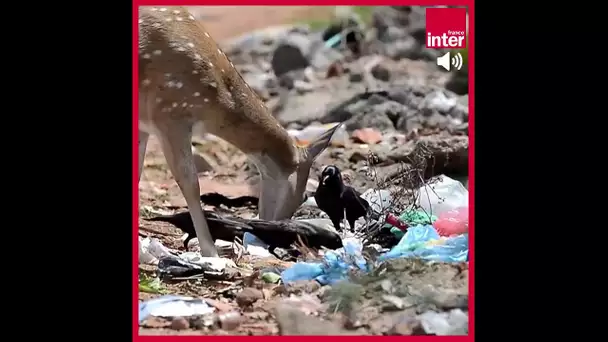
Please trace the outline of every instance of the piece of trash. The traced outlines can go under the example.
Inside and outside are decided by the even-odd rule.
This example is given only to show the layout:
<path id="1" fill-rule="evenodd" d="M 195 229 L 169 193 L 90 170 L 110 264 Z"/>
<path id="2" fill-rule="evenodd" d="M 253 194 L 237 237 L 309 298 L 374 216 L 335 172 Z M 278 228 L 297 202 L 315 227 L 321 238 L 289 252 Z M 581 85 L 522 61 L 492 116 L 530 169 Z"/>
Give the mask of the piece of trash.
<path id="1" fill-rule="evenodd" d="M 346 130 L 345 126 L 340 123 L 329 123 L 324 125 L 314 126 L 309 126 L 301 130 L 297 130 L 293 129 L 287 131 L 289 135 L 295 139 L 297 144 L 301 147 L 305 147 L 312 141 L 328 130 L 338 125 L 342 125 L 335 131 L 330 141 L 331 145 L 341 147 L 345 146 L 349 136 Z"/>
<path id="2" fill-rule="evenodd" d="M 384 212 L 385 209 L 389 208 L 392 200 L 392 196 L 389 190 L 382 189 L 378 190 L 371 188 L 364 192 L 361 196 L 364 199 L 368 202 L 370 206 L 375 212 L 380 213 Z"/>
<path id="3" fill-rule="evenodd" d="M 367 144 L 375 144 L 382 141 L 382 134 L 378 130 L 371 128 L 360 128 L 362 129 L 357 129 L 352 133 L 352 137 L 355 142 Z"/>
<path id="4" fill-rule="evenodd" d="M 456 235 L 463 234 L 468 232 L 469 208 L 467 207 L 462 207 L 443 212 L 440 214 L 438 219 L 432 224 L 441 236 L 451 236 Z"/>
<path id="5" fill-rule="evenodd" d="M 169 295 L 139 303 L 139 323 L 140 323 L 150 316 L 171 318 L 169 317 L 187 317 L 211 314 L 214 312 L 214 308 L 210 307 L 203 299 L 196 299 L 191 297 L 171 295 Z"/>
<path id="6" fill-rule="evenodd" d="M 281 273 L 281 278 L 283 283 L 287 283 L 294 282 L 302 280 L 310 280 L 322 275 L 324 272 L 324 270 L 321 263 L 298 262 L 291 267 L 287 269 Z"/>
<path id="7" fill-rule="evenodd" d="M 427 334 L 432 334 L 440 336 L 445 336 L 468 335 L 468 314 L 459 309 L 454 309 L 450 311 L 438 313 L 433 311 L 427 311 L 418 316 L 419 319 L 423 328 Z"/>
<path id="8" fill-rule="evenodd" d="M 261 278 L 267 283 L 277 283 L 281 280 L 281 276 L 279 274 L 271 272 L 266 272 L 268 273 L 264 273 Z"/>
<path id="9" fill-rule="evenodd" d="M 204 273 L 204 269 L 199 265 L 191 263 L 180 258 L 176 256 L 170 255 L 161 258 L 158 263 L 158 269 L 161 277 L 175 278 L 176 277 L 189 277 L 202 274 Z"/>
<path id="10" fill-rule="evenodd" d="M 205 271 L 214 272 L 222 272 L 228 267 L 236 268 L 236 264 L 230 259 L 218 257 L 205 257 L 201 256 L 198 252 L 187 252 L 180 254 L 180 258 L 185 261 L 193 264 L 201 266 Z"/>
<path id="11" fill-rule="evenodd" d="M 302 205 L 303 206 L 305 206 L 318 207 L 318 206 L 314 197 L 312 196 L 311 196 L 307 198 Z"/>
<path id="12" fill-rule="evenodd" d="M 425 185 L 420 188 L 417 203 L 425 212 L 435 215 L 439 215 L 444 212 L 461 207 L 468 207 L 468 191 L 461 182 L 443 175 L 436 177 L 437 182 L 431 182 L 431 185 Z"/>
<path id="13" fill-rule="evenodd" d="M 410 227 L 398 244 L 393 247 L 390 251 L 377 258 L 381 261 L 397 258 L 419 258 L 429 260 L 447 262 L 463 262 L 467 261 L 468 249 L 468 234 L 464 234 L 448 238 L 441 238 L 433 226 L 427 225 L 419 225 Z"/>
<path id="14" fill-rule="evenodd" d="M 154 265 L 158 264 L 160 258 L 172 255 L 171 251 L 161 243 L 158 239 L 154 238 L 145 238 L 139 237 L 139 264 L 145 264 Z"/>
<path id="15" fill-rule="evenodd" d="M 269 245 L 264 242 L 260 239 L 254 235 L 246 231 L 243 236 L 243 246 L 247 252 L 249 254 L 253 256 L 260 257 L 268 257 L 273 255 L 268 250 Z"/>
<path id="16" fill-rule="evenodd" d="M 159 278 L 149 278 L 145 279 L 140 279 L 139 284 L 139 291 L 142 292 L 158 294 L 163 294 L 167 292 L 164 288 L 163 290 L 162 284 Z"/>
<path id="17" fill-rule="evenodd" d="M 385 221 L 387 224 L 404 232 L 408 229 L 408 224 L 400 220 L 400 218 L 399 218 L 394 215 L 390 213 L 386 215 Z"/>
<path id="18" fill-rule="evenodd" d="M 343 240 L 344 247 L 333 251 L 326 251 L 323 256 L 323 262 L 314 263 L 312 262 L 299 262 L 293 265 L 281 273 L 281 278 L 284 283 L 288 283 L 303 280 L 316 280 L 323 285 L 336 283 L 347 278 L 350 272 L 355 269 L 363 270 L 367 270 L 367 264 L 362 255 L 362 245 L 357 239 L 351 238 Z"/>

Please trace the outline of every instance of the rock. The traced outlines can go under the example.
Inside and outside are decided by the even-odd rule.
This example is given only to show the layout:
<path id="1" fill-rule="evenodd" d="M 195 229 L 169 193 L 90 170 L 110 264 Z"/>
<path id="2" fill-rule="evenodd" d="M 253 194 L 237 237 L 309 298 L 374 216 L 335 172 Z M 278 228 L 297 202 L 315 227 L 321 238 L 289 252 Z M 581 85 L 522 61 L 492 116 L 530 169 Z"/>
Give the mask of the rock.
<path id="1" fill-rule="evenodd" d="M 468 72 L 462 68 L 461 70 L 454 72 L 451 77 L 445 85 L 446 89 L 447 89 L 459 95 L 468 94 Z"/>
<path id="2" fill-rule="evenodd" d="M 420 321 L 413 317 L 401 317 L 397 323 L 393 326 L 389 333 L 391 335 L 399 335 L 403 336 L 418 335 L 426 335 L 426 334 L 422 326 Z"/>
<path id="3" fill-rule="evenodd" d="M 190 326 L 189 321 L 182 317 L 174 317 L 172 321 L 170 327 L 174 330 L 184 330 L 189 328 Z"/>
<path id="4" fill-rule="evenodd" d="M 321 336 L 334 335 L 356 335 L 356 333 L 348 331 L 342 328 L 338 323 L 330 321 L 324 321 L 317 317 L 307 315 L 291 304 L 282 302 L 276 305 L 275 314 L 279 327 L 279 335 L 317 335 Z"/>
<path id="5" fill-rule="evenodd" d="M 371 70 L 371 73 L 375 78 L 386 82 L 390 81 L 391 75 L 390 70 L 381 64 L 377 64 L 379 65 L 375 65 Z"/>
<path id="6" fill-rule="evenodd" d="M 258 300 L 263 298 L 263 294 L 260 290 L 253 288 L 249 287 L 244 289 L 236 295 L 236 301 L 238 305 L 242 308 L 250 306 Z"/>
<path id="7" fill-rule="evenodd" d="M 353 130 L 366 127 L 374 127 L 380 130 L 394 130 L 394 125 L 392 120 L 383 113 L 374 111 L 373 110 L 366 113 L 359 114 L 353 117 L 345 122 L 345 127 L 349 130 Z"/>
<path id="8" fill-rule="evenodd" d="M 294 88 L 301 94 L 307 93 L 313 91 L 315 87 L 314 86 L 314 85 L 308 82 L 301 80 L 295 80 L 294 83 Z"/>
<path id="9" fill-rule="evenodd" d="M 272 55 L 271 66 L 276 76 L 278 77 L 290 71 L 304 69 L 310 65 L 310 64 L 305 54 L 306 52 L 301 50 L 300 46 L 288 42 L 284 42 L 277 47 Z"/>
<path id="10" fill-rule="evenodd" d="M 355 130 L 352 134 L 353 139 L 357 142 L 367 144 L 375 144 L 382 141 L 382 134 L 378 130 L 371 128 L 364 128 Z"/>
<path id="11" fill-rule="evenodd" d="M 269 89 L 269 85 L 274 81 L 272 76 L 267 74 L 257 73 L 248 73 L 243 75 L 242 76 L 245 81 L 254 91 L 261 99 L 266 100 L 270 98 Z"/>
<path id="12" fill-rule="evenodd" d="M 450 174 L 455 175 L 468 173 L 468 137 L 464 136 L 452 136 L 439 134 L 437 135 L 426 136 L 414 141 L 408 141 L 407 143 L 400 145 L 389 153 L 388 158 L 395 162 L 402 162 L 409 163 L 411 156 L 419 145 L 423 145 L 430 155 L 427 158 L 427 168 L 424 176 L 427 178 L 441 174 Z"/>
<path id="13" fill-rule="evenodd" d="M 362 73 L 350 73 L 349 76 L 349 81 L 353 83 L 355 83 L 362 82 L 364 78 Z"/>

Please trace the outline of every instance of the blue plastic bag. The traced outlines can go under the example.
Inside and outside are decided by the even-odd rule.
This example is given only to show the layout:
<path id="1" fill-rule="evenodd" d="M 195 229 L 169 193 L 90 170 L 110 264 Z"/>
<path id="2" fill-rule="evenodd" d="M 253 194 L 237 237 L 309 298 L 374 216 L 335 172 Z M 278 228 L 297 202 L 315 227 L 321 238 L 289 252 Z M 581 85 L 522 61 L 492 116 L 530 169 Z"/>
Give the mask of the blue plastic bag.
<path id="1" fill-rule="evenodd" d="M 379 257 L 380 261 L 397 258 L 420 258 L 430 260 L 448 262 L 462 262 L 467 261 L 468 249 L 468 234 L 464 234 L 446 239 L 443 244 L 437 245 L 432 245 L 428 242 L 441 239 L 436 230 L 431 225 L 418 225 L 414 227 L 410 227 L 406 233 L 396 246 L 388 252 Z"/>
<path id="2" fill-rule="evenodd" d="M 335 251 L 330 251 L 326 252 L 322 263 L 311 263 L 299 262 L 281 273 L 281 280 L 285 283 L 301 280 L 310 280 L 315 279 L 321 284 L 333 284 L 342 280 L 347 279 L 349 271 L 355 268 L 362 270 L 367 270 L 367 264 L 361 253 L 362 251 L 362 246 L 360 242 L 353 240 L 348 241 L 344 241 L 344 247 Z"/>

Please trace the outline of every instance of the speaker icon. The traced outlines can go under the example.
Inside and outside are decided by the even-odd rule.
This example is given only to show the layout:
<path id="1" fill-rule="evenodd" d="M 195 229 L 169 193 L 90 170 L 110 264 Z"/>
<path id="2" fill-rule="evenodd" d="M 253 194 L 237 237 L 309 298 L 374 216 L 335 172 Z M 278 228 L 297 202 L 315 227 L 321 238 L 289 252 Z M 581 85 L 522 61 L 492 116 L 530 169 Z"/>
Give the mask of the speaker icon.
<path id="1" fill-rule="evenodd" d="M 450 71 L 450 70 L 452 66 L 458 70 L 462 68 L 463 64 L 463 60 L 462 56 L 459 52 L 455 54 L 451 59 L 449 50 L 447 53 L 442 56 L 437 58 L 437 65 L 442 67 L 448 71 Z"/>

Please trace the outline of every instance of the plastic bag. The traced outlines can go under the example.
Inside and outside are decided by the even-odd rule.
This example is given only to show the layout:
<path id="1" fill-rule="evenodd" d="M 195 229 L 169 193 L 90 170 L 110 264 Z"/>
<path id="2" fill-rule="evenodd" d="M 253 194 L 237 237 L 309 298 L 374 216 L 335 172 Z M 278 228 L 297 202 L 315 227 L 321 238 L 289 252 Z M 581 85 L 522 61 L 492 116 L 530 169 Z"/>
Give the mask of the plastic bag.
<path id="1" fill-rule="evenodd" d="M 440 214 L 438 219 L 432 224 L 441 236 L 451 236 L 456 235 L 463 234 L 468 232 L 469 211 L 469 207 L 462 207 L 446 211 Z"/>
<path id="2" fill-rule="evenodd" d="M 400 242 L 388 252 L 380 256 L 379 261 L 396 258 L 420 258 L 430 260 L 448 262 L 462 262 L 467 261 L 468 251 L 468 235 L 465 234 L 450 238 L 441 238 L 433 226 L 427 225 L 419 225 L 414 227 L 410 227 Z"/>
<path id="3" fill-rule="evenodd" d="M 430 185 L 426 185 L 420 188 L 417 203 L 424 211 L 433 215 L 439 215 L 444 212 L 461 207 L 468 207 L 468 191 L 463 184 L 442 174 L 436 183 L 435 181 Z"/>

